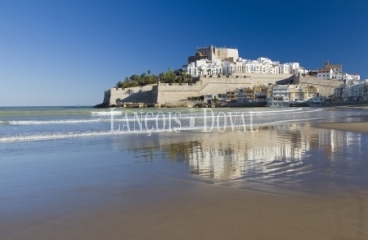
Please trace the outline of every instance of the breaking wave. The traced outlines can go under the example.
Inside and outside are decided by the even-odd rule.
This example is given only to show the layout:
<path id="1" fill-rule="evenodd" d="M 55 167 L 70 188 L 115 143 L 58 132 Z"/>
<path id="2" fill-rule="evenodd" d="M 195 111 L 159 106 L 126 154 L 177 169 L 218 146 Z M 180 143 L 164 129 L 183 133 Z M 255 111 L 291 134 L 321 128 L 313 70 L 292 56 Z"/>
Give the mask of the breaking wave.
<path id="1" fill-rule="evenodd" d="M 112 116 L 110 115 L 118 116 L 123 114 L 123 112 L 121 111 L 102 111 L 98 112 L 91 112 L 91 115 L 94 116 Z"/>
<path id="2" fill-rule="evenodd" d="M 42 121 L 38 120 L 8 121 L 0 121 L 0 125 L 55 125 L 66 124 L 64 125 L 73 124 L 86 124 L 104 122 L 111 122 L 111 118 L 99 118 L 97 119 L 80 119 L 58 120 L 48 120 Z M 301 111 L 301 109 L 293 109 L 291 110 L 269 111 L 241 112 L 237 111 L 232 112 L 233 114 L 238 113 L 251 114 L 255 114 L 255 116 L 263 116 L 278 115 L 294 113 L 302 114 L 315 112 L 322 111 L 322 109 L 318 109 L 308 110 Z M 144 113 L 139 119 L 131 115 L 126 118 L 114 118 L 114 122 L 122 122 L 127 121 L 131 122 L 136 121 L 154 121 L 158 120 L 169 119 L 168 115 L 163 116 L 163 115 L 146 117 Z M 209 111 L 206 117 L 202 114 L 190 115 L 184 114 L 180 116 L 182 117 L 172 115 L 171 118 L 177 117 L 182 120 L 194 118 L 197 119 L 202 119 L 211 117 L 211 113 Z M 111 116 L 111 112 L 92 112 L 96 116 Z M 123 112 L 113 112 L 114 116 L 121 116 Z M 219 112 L 214 112 L 215 116 Z M 234 114 L 233 117 L 237 117 Z"/>
<path id="3" fill-rule="evenodd" d="M 55 140 L 71 138 L 86 138 L 90 137 L 113 136 L 119 135 L 140 134 L 150 135 L 153 133 L 165 133 L 174 132 L 174 126 L 171 131 L 167 131 L 170 129 L 144 129 L 140 131 L 131 130 L 131 131 L 126 130 L 121 130 L 117 129 L 113 131 L 96 131 L 76 133 L 72 132 L 68 133 L 64 133 L 24 135 L 16 135 L 10 136 L 0 137 L 0 143 L 15 142 L 36 141 Z M 306 118 L 304 119 L 292 119 L 279 121 L 261 122 L 256 122 L 252 125 L 246 124 L 247 125 L 238 124 L 234 124 L 232 127 L 229 123 L 225 126 L 221 126 L 221 131 L 226 130 L 238 131 L 242 132 L 247 130 L 251 126 L 255 127 L 258 126 L 269 126 L 282 124 L 286 122 L 290 122 L 301 121 L 305 122 L 310 121 L 315 121 L 321 118 Z M 215 132 L 219 131 L 217 126 L 210 127 L 208 126 L 201 125 L 197 126 L 181 126 L 177 132 Z"/>
<path id="4" fill-rule="evenodd" d="M 48 134 L 30 135 L 22 136 L 24 135 L 16 136 L 0 137 L 0 142 L 15 142 L 32 141 L 53 140 L 71 138 L 93 137 L 103 136 L 107 136 L 117 134 L 114 132 L 109 131 L 105 132 L 95 132 L 75 133 L 62 133 Z"/>
<path id="5" fill-rule="evenodd" d="M 107 121 L 103 119 L 94 119 L 88 120 L 76 119 L 74 120 L 56 120 L 38 121 L 8 121 L 7 123 L 10 125 L 44 125 L 63 124 L 73 124 L 90 123 L 94 123 L 103 121 Z"/>

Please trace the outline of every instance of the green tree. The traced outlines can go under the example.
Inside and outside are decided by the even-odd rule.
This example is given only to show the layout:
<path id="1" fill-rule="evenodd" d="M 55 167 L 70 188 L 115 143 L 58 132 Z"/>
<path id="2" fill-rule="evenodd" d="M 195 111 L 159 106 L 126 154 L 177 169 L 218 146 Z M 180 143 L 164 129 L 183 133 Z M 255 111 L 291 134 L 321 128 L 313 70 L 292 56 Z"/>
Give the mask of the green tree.
<path id="1" fill-rule="evenodd" d="M 119 81 L 116 85 L 117 88 L 122 88 L 124 83 L 125 82 Z"/>
<path id="2" fill-rule="evenodd" d="M 149 84 L 157 84 L 159 78 L 161 82 L 166 83 L 173 83 L 177 82 L 180 83 L 187 82 L 191 81 L 192 77 L 181 69 L 173 71 L 169 68 L 169 72 L 163 72 L 158 75 L 158 76 L 153 74 L 152 75 L 150 70 L 147 71 L 148 75 L 145 72 L 140 75 L 134 74 L 129 77 L 125 78 L 125 80 L 123 81 L 119 81 L 116 83 L 116 87 L 122 88 L 126 88 L 138 86 L 143 86 Z"/>
<path id="3" fill-rule="evenodd" d="M 165 78 L 166 82 L 171 83 L 175 82 L 176 78 L 176 76 L 172 70 L 170 70 L 165 74 Z"/>
<path id="4" fill-rule="evenodd" d="M 159 76 L 159 78 L 161 82 L 165 82 L 165 73 L 160 73 Z"/>

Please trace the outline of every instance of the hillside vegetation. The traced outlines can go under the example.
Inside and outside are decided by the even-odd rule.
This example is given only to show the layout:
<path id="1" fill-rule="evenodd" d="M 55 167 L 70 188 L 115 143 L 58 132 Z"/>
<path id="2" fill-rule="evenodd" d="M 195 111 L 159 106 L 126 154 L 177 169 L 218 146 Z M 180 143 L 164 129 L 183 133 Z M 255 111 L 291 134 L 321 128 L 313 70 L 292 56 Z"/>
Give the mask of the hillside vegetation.
<path id="1" fill-rule="evenodd" d="M 152 75 L 150 70 L 147 71 L 147 73 L 143 73 L 140 75 L 134 74 L 129 77 L 126 77 L 124 81 L 119 81 L 116 85 L 116 87 L 121 88 L 127 88 L 131 87 L 142 86 L 150 84 L 156 84 L 159 80 L 163 83 L 186 83 L 191 81 L 192 77 L 186 73 L 181 70 L 173 71 L 170 68 L 167 72 L 163 72 L 158 75 L 153 74 Z"/>

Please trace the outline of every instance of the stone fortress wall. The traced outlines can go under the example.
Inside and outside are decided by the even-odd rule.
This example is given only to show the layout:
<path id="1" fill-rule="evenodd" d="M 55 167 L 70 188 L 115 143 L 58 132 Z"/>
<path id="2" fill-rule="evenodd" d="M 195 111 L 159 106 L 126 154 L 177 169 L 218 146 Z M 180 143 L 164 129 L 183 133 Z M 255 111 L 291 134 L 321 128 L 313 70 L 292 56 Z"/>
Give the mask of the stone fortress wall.
<path id="1" fill-rule="evenodd" d="M 186 84 L 174 84 L 160 83 L 157 87 L 157 103 L 163 103 L 183 101 L 187 100 L 188 97 L 198 97 L 203 95 L 214 94 L 225 94 L 226 91 L 233 90 L 237 88 L 241 88 L 252 87 L 256 85 L 281 84 L 287 84 L 291 83 L 291 80 L 294 80 L 293 75 L 289 74 L 240 74 L 238 75 L 233 75 L 228 77 L 224 76 L 201 77 L 199 81 L 192 85 Z"/>
<path id="2" fill-rule="evenodd" d="M 341 81 L 325 80 L 314 77 L 288 74 L 237 74 L 239 75 L 223 76 L 202 77 L 195 83 L 191 84 L 185 83 L 181 84 L 177 83 L 172 84 L 164 83 L 154 84 L 138 87 L 134 87 L 125 89 L 117 88 L 112 88 L 106 91 L 105 92 L 104 105 L 117 105 L 123 102 L 162 103 L 169 103 L 182 101 L 186 101 L 188 97 L 198 97 L 203 95 L 216 94 L 223 94 L 230 90 L 241 88 L 252 87 L 256 85 L 281 84 L 290 84 L 311 85 L 319 89 L 320 94 L 323 96 L 328 96 L 333 94 L 335 88 L 340 86 L 342 83 Z"/>
<path id="3" fill-rule="evenodd" d="M 306 85 L 311 85 L 319 89 L 319 91 L 320 95 L 325 96 L 329 96 L 333 94 L 334 94 L 334 89 L 340 87 L 343 83 L 342 81 L 334 80 L 326 80 L 315 77 L 314 77 L 307 75 L 303 76 L 301 75 L 297 75 L 299 76 L 295 76 L 295 84 Z"/>
<path id="4" fill-rule="evenodd" d="M 150 85 L 128 88 L 124 89 L 120 88 L 112 88 L 106 91 L 105 90 L 104 100 L 103 104 L 109 106 L 116 105 L 120 104 L 124 102 L 136 102 L 151 103 L 156 101 L 153 97 L 152 90 L 153 86 L 157 86 L 154 84 L 150 84 Z"/>

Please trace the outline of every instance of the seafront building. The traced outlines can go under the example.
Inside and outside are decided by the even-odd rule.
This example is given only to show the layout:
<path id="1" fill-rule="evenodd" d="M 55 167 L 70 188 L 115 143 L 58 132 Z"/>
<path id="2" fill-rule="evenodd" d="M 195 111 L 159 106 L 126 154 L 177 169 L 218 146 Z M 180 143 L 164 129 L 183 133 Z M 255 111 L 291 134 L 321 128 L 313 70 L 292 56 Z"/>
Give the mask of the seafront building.
<path id="1" fill-rule="evenodd" d="M 351 81 L 346 81 L 346 83 L 341 85 L 341 86 L 334 89 L 334 98 L 341 101 L 368 101 L 368 80 L 363 81 L 355 80 L 349 80 Z"/>
<path id="2" fill-rule="evenodd" d="M 270 90 L 267 98 L 268 106 L 273 106 L 271 107 L 278 106 L 288 106 L 290 105 L 289 94 L 289 86 L 287 85 L 274 85 Z"/>
<path id="3" fill-rule="evenodd" d="M 294 104 L 306 102 L 314 102 L 317 100 L 316 97 L 319 97 L 319 89 L 313 86 L 290 85 L 274 85 L 268 90 L 267 99 L 268 106 L 273 107 L 286 107 L 291 105 L 289 104 Z"/>
<path id="4" fill-rule="evenodd" d="M 295 103 L 305 102 L 312 101 L 317 101 L 313 98 L 319 97 L 319 89 L 313 86 L 289 85 L 273 85 L 269 86 L 259 85 L 254 87 L 246 87 L 248 88 L 240 87 L 236 88 L 227 90 L 225 94 L 208 94 L 203 96 L 203 102 L 207 104 L 218 103 L 258 103 L 267 102 L 269 106 L 275 107 L 276 106 L 290 106 L 290 104 Z"/>
<path id="5" fill-rule="evenodd" d="M 238 88 L 232 91 L 227 91 L 226 96 L 227 94 L 227 98 L 226 102 L 246 103 L 259 102 L 266 102 L 267 92 L 268 88 L 266 86 L 262 85 L 258 85 L 254 87 L 242 88 Z"/>

